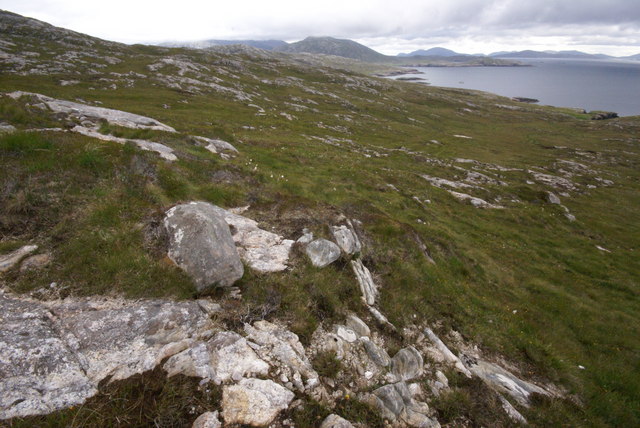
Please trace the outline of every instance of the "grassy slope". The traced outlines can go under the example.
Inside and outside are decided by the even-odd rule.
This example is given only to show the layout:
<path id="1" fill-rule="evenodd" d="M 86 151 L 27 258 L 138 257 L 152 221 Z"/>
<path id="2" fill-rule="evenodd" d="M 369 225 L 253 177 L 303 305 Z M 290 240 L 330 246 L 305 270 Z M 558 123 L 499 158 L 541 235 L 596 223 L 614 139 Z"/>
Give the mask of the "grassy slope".
<path id="1" fill-rule="evenodd" d="M 106 106 L 148 115 L 177 128 L 180 136 L 153 134 L 154 141 L 165 141 L 179 152 L 180 161 L 168 165 L 150 153 L 74 135 L 54 133 L 11 135 L 0 140 L 0 223 L 3 245 L 33 240 L 54 253 L 55 263 L 42 272 L 7 276 L 10 287 L 25 292 L 56 281 L 67 287 L 66 293 L 191 297 L 190 280 L 164 260 L 149 232 L 165 208 L 180 201 L 203 199 L 225 206 L 252 204 L 248 214 L 294 239 L 304 225 L 323 235 L 339 213 L 361 220 L 368 242 L 365 260 L 382 285 L 382 307 L 393 322 L 442 321 L 482 347 L 521 364 L 531 377 L 555 381 L 584 404 L 576 407 L 570 401 L 546 402 L 525 414 L 536 425 L 632 426 L 640 424 L 638 297 L 638 254 L 640 206 L 637 118 L 595 123 L 552 108 L 526 107 L 528 111 L 510 111 L 494 106 L 512 102 L 482 94 L 378 80 L 282 60 L 144 47 L 118 47 L 124 62 L 104 67 L 96 74 L 16 75 L 3 73 L 0 91 L 25 90 L 68 99 L 100 100 Z M 347 310 L 363 311 L 349 269 L 342 263 L 318 272 L 297 255 L 289 272 L 266 276 L 247 274 L 241 283 L 248 309 L 281 300 L 276 316 L 287 319 L 305 340 L 319 322 Z M 449 161 L 459 156 L 513 168 L 545 168 L 552 173 L 559 158 L 587 164 L 615 185 L 581 190 L 562 200 L 579 220 L 570 224 L 559 207 L 544 202 L 545 185 L 526 183 L 530 177 L 520 170 L 500 173 L 507 186 L 488 186 L 488 198 L 502 195 L 505 210 L 478 210 L 427 184 L 418 174 L 452 178 L 461 171 L 432 163 L 430 159 Z M 176 53 L 210 66 L 225 83 L 259 95 L 250 102 L 208 90 L 200 94 L 168 88 L 151 79 L 136 79 L 133 87 L 110 90 L 98 78 L 131 70 L 152 76 L 145 65 Z M 1 98 L 0 117 L 21 128 L 54 124 L 48 116 L 25 110 L 20 103 Z M 226 138 L 242 153 L 233 161 L 224 161 L 191 144 L 186 134 Z M 285 86 L 262 82 L 290 76 L 302 79 L 303 85 Z M 414 236 L 426 243 L 437 264 L 432 266 L 421 253 Z M 33 44 L 30 48 L 52 56 L 63 47 Z M 339 148 L 313 138 L 338 137 Z M 59 80 L 81 80 L 78 85 L 60 87 Z M 595 185 L 594 177 L 585 175 L 574 180 Z M 303 104 L 309 108 L 297 112 L 287 103 Z M 413 196 L 433 201 L 426 206 L 414 202 Z M 266 109 L 260 117 L 251 102 Z M 237 79 L 219 72 L 220 68 L 235 74 Z M 296 115 L 289 121 L 280 112 Z M 455 138 L 458 133 L 474 139 Z M 598 251 L 596 244 L 612 251 Z M 355 77 L 361 86 L 351 86 Z"/>

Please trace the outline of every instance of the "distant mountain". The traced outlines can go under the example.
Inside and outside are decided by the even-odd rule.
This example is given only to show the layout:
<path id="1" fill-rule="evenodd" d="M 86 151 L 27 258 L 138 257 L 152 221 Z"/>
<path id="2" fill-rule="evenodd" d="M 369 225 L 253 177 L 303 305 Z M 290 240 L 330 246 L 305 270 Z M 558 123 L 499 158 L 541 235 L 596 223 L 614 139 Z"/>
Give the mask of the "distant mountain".
<path id="1" fill-rule="evenodd" d="M 615 58 L 610 56 L 601 54 L 590 54 L 574 50 L 566 51 L 545 51 L 523 50 L 525 51 L 502 52 L 498 52 L 488 55 L 495 58 L 538 58 L 542 59 L 549 58 L 581 59 L 608 59 Z"/>
<path id="2" fill-rule="evenodd" d="M 281 52 L 298 53 L 307 53 L 333 55 L 368 62 L 388 62 L 390 57 L 384 55 L 370 48 L 351 40 L 328 37 L 307 37 L 306 39 L 274 49 Z"/>
<path id="3" fill-rule="evenodd" d="M 216 46 L 222 46 L 239 44 L 267 50 L 273 50 L 287 45 L 286 41 L 278 40 L 203 40 L 201 41 L 179 42 L 181 41 L 173 42 L 166 42 L 158 44 L 159 46 L 172 47 L 205 48 Z"/>
<path id="4" fill-rule="evenodd" d="M 414 51 L 410 53 L 401 53 L 396 56 L 401 57 L 424 56 L 434 56 L 449 57 L 465 55 L 466 54 L 461 54 L 451 50 L 445 48 L 439 47 L 435 47 L 426 50 L 422 49 Z"/>
<path id="5" fill-rule="evenodd" d="M 624 57 L 619 57 L 622 59 L 636 60 L 640 60 L 640 54 L 635 54 L 637 55 L 633 55 Z"/>

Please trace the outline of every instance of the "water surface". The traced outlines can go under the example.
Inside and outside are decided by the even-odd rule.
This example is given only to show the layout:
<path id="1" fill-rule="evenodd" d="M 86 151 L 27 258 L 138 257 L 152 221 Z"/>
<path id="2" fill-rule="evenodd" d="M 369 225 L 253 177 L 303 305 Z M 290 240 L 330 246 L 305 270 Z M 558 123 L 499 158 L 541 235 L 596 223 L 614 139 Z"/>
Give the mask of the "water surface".
<path id="1" fill-rule="evenodd" d="M 563 107 L 583 108 L 588 111 L 600 110 L 617 112 L 621 116 L 640 115 L 640 62 L 595 60 L 551 59 L 516 59 L 530 66 L 524 67 L 421 67 L 417 69 L 425 73 L 418 75 L 410 74 L 395 77 L 420 77 L 426 79 L 431 85 L 482 90 L 509 97 L 524 97 L 538 99 L 541 104 Z"/>

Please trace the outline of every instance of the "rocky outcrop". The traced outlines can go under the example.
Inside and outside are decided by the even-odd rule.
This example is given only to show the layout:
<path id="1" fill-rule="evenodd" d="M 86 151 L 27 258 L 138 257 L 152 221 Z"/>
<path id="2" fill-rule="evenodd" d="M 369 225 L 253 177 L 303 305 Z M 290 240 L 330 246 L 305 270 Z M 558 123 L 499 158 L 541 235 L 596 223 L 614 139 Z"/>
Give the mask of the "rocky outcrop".
<path id="1" fill-rule="evenodd" d="M 293 240 L 285 239 L 278 234 L 261 229 L 256 221 L 235 213 L 241 210 L 225 210 L 219 207 L 215 207 L 218 213 L 224 218 L 225 222 L 229 225 L 234 243 L 242 260 L 252 269 L 260 273 L 277 272 L 285 270 L 288 264 L 291 248 L 295 244 Z"/>
<path id="2" fill-rule="evenodd" d="M 215 154 L 220 154 L 224 158 L 228 158 L 238 153 L 238 150 L 231 144 L 223 140 L 219 139 L 212 139 L 204 137 L 198 136 L 193 136 L 195 140 L 205 144 L 205 149 Z"/>
<path id="3" fill-rule="evenodd" d="M 24 96 L 34 98 L 38 103 L 37 105 L 47 108 L 56 113 L 61 113 L 66 114 L 80 121 L 87 120 L 96 122 L 104 120 L 111 124 L 124 127 L 138 129 L 149 129 L 170 132 L 176 132 L 175 129 L 152 118 L 122 111 L 100 107 L 90 106 L 85 104 L 52 98 L 41 94 L 19 91 L 7 94 L 12 98 L 17 99 Z"/>
<path id="4" fill-rule="evenodd" d="M 222 331 L 206 342 L 201 342 L 170 358 L 163 367 L 170 375 L 179 374 L 213 380 L 216 384 L 227 383 L 234 381 L 238 381 L 244 377 L 259 375 L 266 376 L 270 367 L 265 361 L 259 358 L 245 338 L 234 332 Z"/>
<path id="5" fill-rule="evenodd" d="M 192 202 L 173 207 L 165 214 L 164 223 L 169 239 L 169 245 L 168 256 L 181 268 L 192 277 L 198 291 L 203 291 L 215 286 L 229 287 L 243 276 L 244 269 L 233 240 L 229 227 L 221 213 L 220 209 L 211 204 L 203 202 Z"/>
<path id="6" fill-rule="evenodd" d="M 401 421 L 411 427 L 430 428 L 441 427 L 437 420 L 429 417 L 429 406 L 425 403 L 414 400 L 410 389 L 405 382 L 398 382 L 398 383 L 386 385 L 375 390 L 369 397 L 369 401 L 381 411 L 383 417 L 392 421 Z"/>
<path id="7" fill-rule="evenodd" d="M 253 346 L 257 354 L 277 370 L 277 376 L 282 379 L 287 379 L 286 383 L 291 382 L 289 389 L 295 388 L 301 392 L 315 388 L 319 382 L 319 375 L 313 368 L 297 335 L 275 324 L 265 321 L 257 321 L 253 325 L 245 324 L 244 328 L 248 339 L 259 346 Z"/>
<path id="8" fill-rule="evenodd" d="M 440 358 L 445 361 L 452 365 L 459 371 L 469 378 L 472 376 L 471 373 L 465 365 L 460 360 L 442 341 L 430 328 L 425 328 L 424 333 L 428 339 L 432 342 L 436 349 L 439 354 Z"/>
<path id="9" fill-rule="evenodd" d="M 165 145 L 158 143 L 139 139 L 129 140 L 111 135 L 102 134 L 95 129 L 88 128 L 80 125 L 78 125 L 71 129 L 71 131 L 93 138 L 96 138 L 105 141 L 115 142 L 119 144 L 124 144 L 128 141 L 131 141 L 143 150 L 156 152 L 164 159 L 171 161 L 177 160 L 177 156 L 173 153 L 173 149 Z"/>
<path id="10" fill-rule="evenodd" d="M 371 274 L 367 267 L 362 263 L 361 259 L 351 260 L 351 265 L 362 294 L 364 300 L 369 306 L 374 305 L 378 294 L 378 287 L 374 282 Z"/>
<path id="11" fill-rule="evenodd" d="M 510 396 L 523 406 L 528 406 L 530 395 L 534 393 L 538 394 L 549 395 L 547 391 L 529 382 L 523 381 L 508 371 L 492 363 L 473 358 L 464 358 L 466 364 L 471 372 L 483 380 L 486 384 L 497 392 L 506 394 Z"/>
<path id="12" fill-rule="evenodd" d="M 38 249 L 38 245 L 26 245 L 8 254 L 0 255 L 0 273 L 6 272 L 15 266 L 24 258 L 30 254 Z"/>
<path id="13" fill-rule="evenodd" d="M 226 424 L 244 424 L 254 426 L 264 426 L 272 422 L 279 412 L 287 408 L 294 397 L 294 393 L 270 380 L 252 379 L 242 379 L 238 384 L 223 387 L 222 414 Z"/>
<path id="14" fill-rule="evenodd" d="M 598 113 L 593 113 L 591 117 L 591 120 L 604 120 L 616 118 L 619 116 L 616 112 L 596 112 Z"/>
<path id="15" fill-rule="evenodd" d="M 313 241 L 308 244 L 305 249 L 305 252 L 314 266 L 321 268 L 325 267 L 337 260 L 340 256 L 340 248 L 334 243 L 325 239 L 320 238 Z"/>
<path id="16" fill-rule="evenodd" d="M 208 318 L 196 302 L 140 301 L 135 302 L 119 300 L 95 299 L 68 299 L 63 301 L 41 302 L 0 294 L 0 348 L 2 352 L 0 359 L 0 419 L 47 413 L 82 403 L 97 392 L 98 383 L 109 376 L 113 381 L 152 369 L 164 359 L 186 348 L 205 333 L 210 326 Z"/>

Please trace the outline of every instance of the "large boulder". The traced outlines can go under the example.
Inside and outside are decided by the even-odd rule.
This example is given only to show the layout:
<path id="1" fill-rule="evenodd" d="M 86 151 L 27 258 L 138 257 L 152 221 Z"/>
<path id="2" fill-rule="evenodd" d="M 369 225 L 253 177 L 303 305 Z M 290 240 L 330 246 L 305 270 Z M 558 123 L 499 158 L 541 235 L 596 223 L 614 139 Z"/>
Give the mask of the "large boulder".
<path id="1" fill-rule="evenodd" d="M 222 410 L 223 417 L 226 425 L 235 424 L 244 424 L 254 426 L 264 426 L 272 422 L 279 412 L 287 408 L 294 397 L 293 393 L 282 386 L 270 380 L 252 379 L 242 379 L 238 384 L 224 387 L 223 391 Z"/>
<path id="2" fill-rule="evenodd" d="M 321 238 L 313 241 L 308 244 L 305 251 L 314 266 L 322 268 L 336 261 L 340 256 L 340 248 L 333 242 Z"/>
<path id="3" fill-rule="evenodd" d="M 164 223 L 169 239 L 169 248 L 168 255 L 175 263 L 192 277 L 198 291 L 203 291 L 216 286 L 229 287 L 243 276 L 244 269 L 228 225 L 221 213 L 220 208 L 205 202 L 193 202 L 172 207 L 165 215 Z"/>

